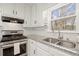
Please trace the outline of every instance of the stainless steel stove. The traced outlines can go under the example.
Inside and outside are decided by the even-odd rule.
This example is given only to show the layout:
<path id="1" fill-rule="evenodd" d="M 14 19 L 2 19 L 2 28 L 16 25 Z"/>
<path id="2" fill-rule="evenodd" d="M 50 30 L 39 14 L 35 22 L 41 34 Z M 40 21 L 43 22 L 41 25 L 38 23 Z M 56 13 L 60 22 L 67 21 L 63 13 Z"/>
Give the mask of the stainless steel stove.
<path id="1" fill-rule="evenodd" d="M 2 31 L 2 38 L 1 40 L 0 43 L 2 43 L 2 45 L 0 46 L 0 52 L 2 52 L 2 53 L 0 53 L 0 55 L 3 55 L 3 56 L 17 56 L 17 55 L 19 56 L 19 55 L 21 55 L 21 54 L 25 54 L 25 55 L 27 54 L 27 49 L 26 48 L 27 48 L 27 37 L 23 35 L 23 31 L 11 31 L 9 30 L 9 31 Z M 17 51 L 19 51 L 18 53 L 17 52 L 15 52 L 16 50 L 15 48 L 17 48 Z M 18 44 L 18 45 L 17 44 Z M 17 46 L 16 46 L 17 45 Z M 18 48 L 17 47 L 18 47 Z"/>

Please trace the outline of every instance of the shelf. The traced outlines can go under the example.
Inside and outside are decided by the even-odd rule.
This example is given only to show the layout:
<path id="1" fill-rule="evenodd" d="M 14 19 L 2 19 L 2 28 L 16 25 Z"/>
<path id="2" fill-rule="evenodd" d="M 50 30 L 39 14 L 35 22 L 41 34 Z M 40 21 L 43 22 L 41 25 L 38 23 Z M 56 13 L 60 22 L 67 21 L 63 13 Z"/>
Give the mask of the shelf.
<path id="1" fill-rule="evenodd" d="M 65 33 L 79 33 L 79 32 L 75 30 L 70 30 L 72 31 L 68 30 L 61 30 L 60 32 Z M 57 33 L 60 31 L 57 30 L 52 31 Z"/>
<path id="2" fill-rule="evenodd" d="M 76 15 L 70 15 L 62 17 L 61 17 L 54 19 L 52 19 L 52 21 L 55 20 L 66 19 L 67 18 L 76 17 Z"/>

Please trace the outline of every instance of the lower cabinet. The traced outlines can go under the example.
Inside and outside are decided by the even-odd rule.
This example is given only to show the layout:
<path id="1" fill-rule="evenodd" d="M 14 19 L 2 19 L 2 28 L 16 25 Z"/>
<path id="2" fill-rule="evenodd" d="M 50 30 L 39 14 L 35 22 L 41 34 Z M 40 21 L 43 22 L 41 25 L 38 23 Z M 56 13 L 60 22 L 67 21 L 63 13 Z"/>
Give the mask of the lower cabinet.
<path id="1" fill-rule="evenodd" d="M 44 50 L 38 47 L 37 46 L 37 50 L 36 53 L 37 51 L 37 56 L 51 56 L 51 54 Z"/>
<path id="2" fill-rule="evenodd" d="M 31 56 L 49 56 L 50 55 L 51 57 L 51 54 L 50 54 L 44 50 L 42 49 L 38 46 L 38 42 L 37 42 L 33 40 L 29 39 L 28 42 L 28 55 Z"/>
<path id="3" fill-rule="evenodd" d="M 71 54 L 64 52 L 63 51 L 58 49 L 54 47 L 51 47 L 47 45 L 36 41 L 31 39 L 29 39 L 28 42 L 28 49 L 27 47 L 28 52 L 28 56 L 71 56 Z"/>
<path id="4" fill-rule="evenodd" d="M 28 52 L 27 52 L 29 56 L 35 56 L 36 54 L 36 49 L 37 45 L 36 47 L 36 42 L 30 39 L 28 39 L 28 46 L 27 44 L 28 47 L 27 48 Z"/>

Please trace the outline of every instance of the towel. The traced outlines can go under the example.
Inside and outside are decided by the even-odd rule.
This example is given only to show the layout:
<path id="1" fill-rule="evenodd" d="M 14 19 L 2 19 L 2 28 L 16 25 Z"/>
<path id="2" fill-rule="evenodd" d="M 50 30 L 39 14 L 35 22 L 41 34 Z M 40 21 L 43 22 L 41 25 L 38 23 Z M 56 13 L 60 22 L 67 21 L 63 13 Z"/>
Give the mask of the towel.
<path id="1" fill-rule="evenodd" d="M 14 43 L 14 55 L 21 53 L 20 52 L 20 43 Z"/>

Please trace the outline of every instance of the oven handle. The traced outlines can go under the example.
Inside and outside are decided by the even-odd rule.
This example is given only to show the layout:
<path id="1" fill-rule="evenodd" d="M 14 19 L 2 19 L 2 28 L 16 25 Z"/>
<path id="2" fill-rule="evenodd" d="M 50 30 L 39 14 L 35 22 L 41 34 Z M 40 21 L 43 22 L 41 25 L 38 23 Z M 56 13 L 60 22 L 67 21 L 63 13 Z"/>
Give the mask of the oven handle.
<path id="1" fill-rule="evenodd" d="M 4 49 L 7 48 L 14 46 L 14 43 L 18 43 L 23 44 L 28 42 L 26 41 L 19 41 L 21 42 L 16 42 L 5 45 L 3 45 L 0 47 Z"/>

